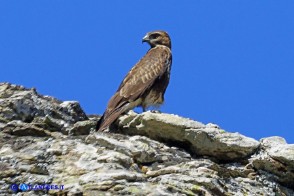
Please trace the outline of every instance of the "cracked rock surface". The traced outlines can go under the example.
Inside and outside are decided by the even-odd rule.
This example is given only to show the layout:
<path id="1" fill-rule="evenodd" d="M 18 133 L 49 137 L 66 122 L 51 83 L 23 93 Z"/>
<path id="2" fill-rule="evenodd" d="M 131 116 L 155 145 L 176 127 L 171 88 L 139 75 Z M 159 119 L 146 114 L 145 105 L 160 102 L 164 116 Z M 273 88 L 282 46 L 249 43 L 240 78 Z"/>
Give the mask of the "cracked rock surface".
<path id="1" fill-rule="evenodd" d="M 120 117 L 112 131 L 101 133 L 94 132 L 95 123 L 100 117 L 95 115 L 87 116 L 84 112 L 77 101 L 68 101 L 62 102 L 52 97 L 39 95 L 35 89 L 27 89 L 23 87 L 6 83 L 0 83 L 0 195 L 137 195 L 294 195 L 294 144 L 289 144 L 281 137 L 274 137 L 264 138 L 258 141 L 240 134 L 228 132 L 213 124 L 204 124 L 175 115 L 146 112 L 141 114 L 132 112 Z M 62 189 L 23 190 L 19 189 L 11 190 L 10 186 L 14 183 L 18 185 L 22 183 L 33 185 L 43 184 L 64 185 Z"/>

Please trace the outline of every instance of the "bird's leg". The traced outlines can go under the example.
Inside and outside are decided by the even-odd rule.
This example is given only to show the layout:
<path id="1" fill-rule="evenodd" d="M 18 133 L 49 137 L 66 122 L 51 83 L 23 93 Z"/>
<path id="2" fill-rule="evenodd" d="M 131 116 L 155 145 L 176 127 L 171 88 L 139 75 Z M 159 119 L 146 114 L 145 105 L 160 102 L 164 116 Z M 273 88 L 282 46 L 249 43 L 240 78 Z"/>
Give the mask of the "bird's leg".
<path id="1" fill-rule="evenodd" d="M 143 112 L 146 112 L 146 108 L 147 107 L 143 106 L 142 107 Z"/>

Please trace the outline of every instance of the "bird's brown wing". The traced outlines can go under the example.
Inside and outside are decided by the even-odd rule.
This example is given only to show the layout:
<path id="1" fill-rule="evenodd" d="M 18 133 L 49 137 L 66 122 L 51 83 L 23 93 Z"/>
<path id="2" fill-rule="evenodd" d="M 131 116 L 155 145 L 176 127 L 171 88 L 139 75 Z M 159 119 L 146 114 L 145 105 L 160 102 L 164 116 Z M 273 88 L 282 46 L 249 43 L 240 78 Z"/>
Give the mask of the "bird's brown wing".
<path id="1" fill-rule="evenodd" d="M 117 91 L 121 97 L 125 98 L 129 101 L 134 101 L 140 97 L 145 91 L 147 89 L 151 87 L 156 79 L 160 77 L 166 72 L 171 60 L 171 55 L 170 50 L 166 47 L 156 47 L 149 50 L 147 54 L 133 67 L 122 82 L 118 90 Z M 113 104 L 109 104 L 109 106 Z M 115 106 L 118 104 L 114 104 Z"/>
<path id="2" fill-rule="evenodd" d="M 97 129 L 102 130 L 111 124 L 117 119 L 119 115 L 126 111 L 135 107 L 141 103 L 137 103 L 143 93 L 152 86 L 155 80 L 163 75 L 167 70 L 171 62 L 171 54 L 170 50 L 166 47 L 156 47 L 149 50 L 145 56 L 133 67 L 122 82 L 114 96 L 109 100 L 108 106 L 102 118 L 100 123 L 97 124 Z"/>

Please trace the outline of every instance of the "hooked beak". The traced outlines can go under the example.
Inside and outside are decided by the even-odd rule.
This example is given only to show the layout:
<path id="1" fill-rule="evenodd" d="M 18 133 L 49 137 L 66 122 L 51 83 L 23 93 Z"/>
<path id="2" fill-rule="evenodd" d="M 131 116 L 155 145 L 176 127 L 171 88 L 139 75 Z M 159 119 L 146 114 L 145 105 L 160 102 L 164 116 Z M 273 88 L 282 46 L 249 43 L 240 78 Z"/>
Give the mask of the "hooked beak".
<path id="1" fill-rule="evenodd" d="M 144 36 L 142 40 L 142 43 L 147 42 L 150 40 L 148 34 Z"/>

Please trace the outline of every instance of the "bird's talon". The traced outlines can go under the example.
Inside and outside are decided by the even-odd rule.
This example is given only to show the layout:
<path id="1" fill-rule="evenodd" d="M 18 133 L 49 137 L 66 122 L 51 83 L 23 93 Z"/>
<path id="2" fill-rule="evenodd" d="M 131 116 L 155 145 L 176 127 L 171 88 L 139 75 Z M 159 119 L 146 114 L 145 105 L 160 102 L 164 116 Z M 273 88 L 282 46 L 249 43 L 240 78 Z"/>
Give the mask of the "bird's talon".
<path id="1" fill-rule="evenodd" d="M 159 110 L 153 110 L 149 111 L 152 113 L 156 113 L 160 114 L 163 113 Z"/>

